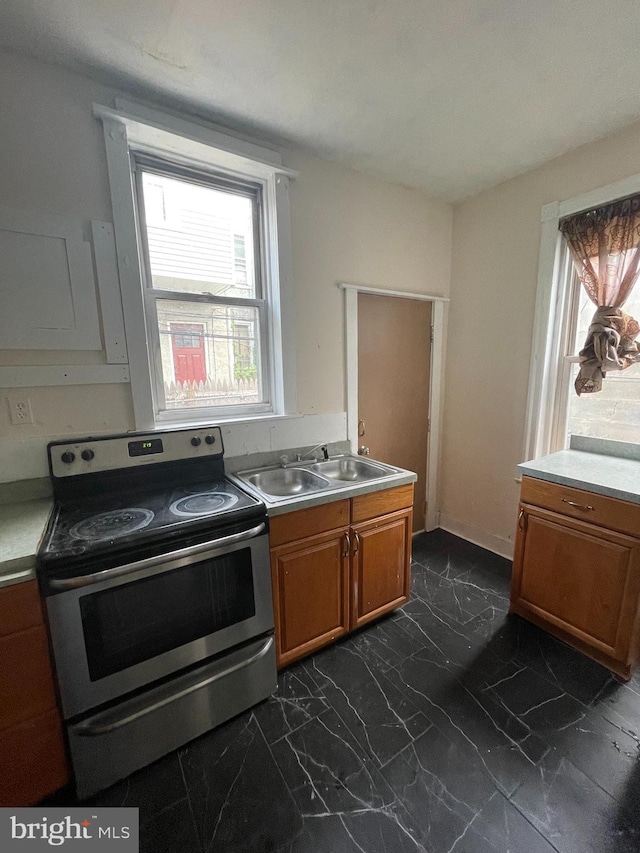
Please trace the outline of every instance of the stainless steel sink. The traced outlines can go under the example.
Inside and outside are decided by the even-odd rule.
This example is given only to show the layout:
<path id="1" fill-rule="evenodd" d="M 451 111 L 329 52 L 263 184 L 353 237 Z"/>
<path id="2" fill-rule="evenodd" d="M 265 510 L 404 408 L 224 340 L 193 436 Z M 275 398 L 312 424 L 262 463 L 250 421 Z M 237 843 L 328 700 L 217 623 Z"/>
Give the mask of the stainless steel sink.
<path id="1" fill-rule="evenodd" d="M 316 492 L 326 488 L 330 485 L 329 481 L 324 477 L 305 468 L 293 468 L 268 469 L 252 473 L 248 472 L 241 476 L 249 483 L 265 494 L 276 497 L 298 496 Z"/>
<path id="2" fill-rule="evenodd" d="M 393 470 L 362 459 L 349 456 L 345 456 L 315 463 L 310 467 L 315 471 L 333 480 L 337 480 L 356 483 L 388 476 L 395 473 Z"/>
<path id="3" fill-rule="evenodd" d="M 371 481 L 385 479 L 402 472 L 403 470 L 375 461 L 347 454 L 320 461 L 300 461 L 288 467 L 272 467 L 239 472 L 235 475 L 241 483 L 254 488 L 267 503 L 280 503 L 290 498 L 302 497 L 325 491 L 334 492 Z"/>

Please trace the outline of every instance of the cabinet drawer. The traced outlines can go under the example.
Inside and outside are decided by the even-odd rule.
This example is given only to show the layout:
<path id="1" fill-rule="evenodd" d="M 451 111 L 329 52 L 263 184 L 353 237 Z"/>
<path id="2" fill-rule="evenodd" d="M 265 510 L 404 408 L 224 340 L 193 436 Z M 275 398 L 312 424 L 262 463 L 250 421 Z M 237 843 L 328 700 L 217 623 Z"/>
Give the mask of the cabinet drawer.
<path id="1" fill-rule="evenodd" d="M 0 590 L 0 637 L 20 632 L 43 623 L 40 599 L 37 582 L 32 580 L 8 586 Z"/>
<path id="2" fill-rule="evenodd" d="M 349 500 L 341 500 L 276 516 L 270 519 L 270 531 L 269 535 L 271 548 L 283 544 L 349 525 Z"/>
<path id="3" fill-rule="evenodd" d="M 413 503 L 413 483 L 404 486 L 375 492 L 359 496 L 352 499 L 352 523 L 363 521 L 398 510 L 411 507 Z"/>
<path id="4" fill-rule="evenodd" d="M 558 512 L 566 516 L 639 537 L 640 533 L 640 505 L 601 495 L 529 477 L 523 477 L 521 493 L 521 503 L 534 505 Z"/>
<path id="5" fill-rule="evenodd" d="M 0 678 L 0 730 L 10 727 L 19 722 L 41 714 L 55 706 L 55 694 L 46 632 L 44 624 L 18 634 L 0 639 L 0 661 L 2 661 L 2 674 Z"/>

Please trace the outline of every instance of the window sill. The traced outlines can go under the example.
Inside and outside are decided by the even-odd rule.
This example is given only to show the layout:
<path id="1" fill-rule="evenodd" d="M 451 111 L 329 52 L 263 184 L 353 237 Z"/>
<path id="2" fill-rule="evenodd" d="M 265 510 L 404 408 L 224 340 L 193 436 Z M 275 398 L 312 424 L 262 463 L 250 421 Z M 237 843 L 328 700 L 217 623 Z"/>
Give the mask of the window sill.
<path id="1" fill-rule="evenodd" d="M 569 448 L 572 450 L 576 450 L 624 459 L 640 461 L 640 444 L 630 442 L 607 439 L 603 439 L 590 436 L 576 435 L 571 435 Z"/>
<path id="2" fill-rule="evenodd" d="M 155 425 L 150 431 L 157 431 L 175 428 L 176 429 L 184 429 L 202 427 L 215 425 L 226 426 L 230 426 L 260 422 L 258 423 L 281 422 L 288 419 L 292 420 L 304 417 L 302 414 L 278 414 L 271 412 L 265 413 L 248 414 L 241 416 L 225 416 L 218 418 L 208 417 L 179 420 L 158 420 Z"/>

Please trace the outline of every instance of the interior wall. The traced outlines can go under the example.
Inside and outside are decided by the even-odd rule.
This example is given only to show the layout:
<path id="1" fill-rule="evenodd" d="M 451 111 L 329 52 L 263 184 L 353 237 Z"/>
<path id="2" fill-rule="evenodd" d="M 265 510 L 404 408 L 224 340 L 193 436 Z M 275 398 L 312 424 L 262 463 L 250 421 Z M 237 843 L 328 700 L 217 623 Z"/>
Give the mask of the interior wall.
<path id="1" fill-rule="evenodd" d="M 331 163 L 291 152 L 286 155 L 287 164 L 301 173 L 291 184 L 292 233 L 297 323 L 298 402 L 300 411 L 307 413 L 345 410 L 344 328 L 344 294 L 336 285 L 343 282 L 395 290 L 448 296 L 450 279 L 452 212 L 450 205 L 432 200 L 420 192 L 389 184 Z M 382 346 L 393 346 L 393 341 L 383 341 Z"/>
<path id="2" fill-rule="evenodd" d="M 640 172 L 640 122 L 623 131 L 577 150 L 454 207 L 453 254 L 442 459 L 441 525 L 508 556 L 512 555 L 519 490 L 516 465 L 523 460 L 526 405 L 536 297 L 541 205 L 566 200 Z"/>
<path id="3" fill-rule="evenodd" d="M 344 325 L 343 295 L 336 285 L 342 281 L 403 290 L 448 295 L 451 257 L 452 207 L 415 192 L 291 150 L 282 150 L 284 163 L 301 173 L 291 185 L 291 208 L 296 327 L 298 411 L 306 416 L 345 412 Z M 94 101 L 112 106 L 116 91 L 83 76 L 27 58 L 0 51 L 0 203 L 7 206 L 80 218 L 86 225 L 93 219 L 112 221 L 102 126 L 91 114 Z M 134 427 L 129 385 L 93 385 L 0 390 L 0 481 L 31 475 L 37 470 L 30 461 L 36 453 L 44 455 L 45 442 L 55 436 L 125 431 Z M 37 351 L 32 353 L 0 349 L 0 365 L 104 362 L 104 355 Z M 31 398 L 34 424 L 11 425 L 6 395 L 18 393 Z M 265 427 L 263 443 L 260 437 L 252 449 L 271 450 L 269 430 Z"/>

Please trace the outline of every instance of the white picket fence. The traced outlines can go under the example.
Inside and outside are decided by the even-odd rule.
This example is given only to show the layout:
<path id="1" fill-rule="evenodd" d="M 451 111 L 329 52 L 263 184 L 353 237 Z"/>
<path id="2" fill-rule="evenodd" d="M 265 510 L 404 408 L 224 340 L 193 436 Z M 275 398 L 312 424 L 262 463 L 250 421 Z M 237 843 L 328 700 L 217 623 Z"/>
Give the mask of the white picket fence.
<path id="1" fill-rule="evenodd" d="M 208 377 L 207 380 L 198 382 L 192 381 L 164 383 L 165 400 L 168 408 L 197 407 L 203 407 L 211 405 L 233 405 L 259 402 L 259 391 L 256 379 L 238 380 L 214 380 Z"/>

